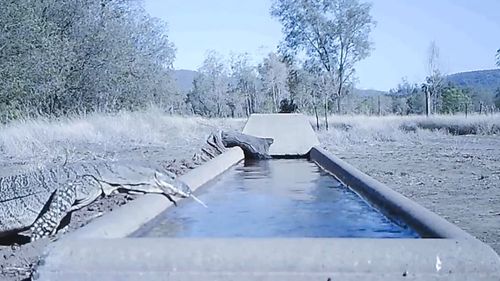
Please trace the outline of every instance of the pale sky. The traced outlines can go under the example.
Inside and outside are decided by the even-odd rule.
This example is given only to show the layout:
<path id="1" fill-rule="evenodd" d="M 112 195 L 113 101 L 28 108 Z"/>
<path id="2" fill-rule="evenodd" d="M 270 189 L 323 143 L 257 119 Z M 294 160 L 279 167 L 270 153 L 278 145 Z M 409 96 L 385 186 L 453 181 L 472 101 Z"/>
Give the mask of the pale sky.
<path id="1" fill-rule="evenodd" d="M 393 88 L 406 76 L 410 82 L 421 82 L 427 73 L 425 63 L 428 46 L 433 39 L 440 49 L 442 72 L 449 73 L 495 68 L 495 53 L 500 47 L 500 0 L 373 0 L 372 15 L 378 24 L 370 36 L 375 45 L 371 56 L 357 65 L 358 87 L 385 90 Z M 169 26 L 169 36 L 177 49 L 174 68 L 196 70 L 201 64 L 207 50 L 214 49 L 229 59 L 230 52 L 240 53 L 249 52 L 257 63 L 269 52 L 275 50 L 282 37 L 280 23 L 268 14 L 272 0 L 145 0 L 146 8 L 149 13 L 166 21 Z"/>

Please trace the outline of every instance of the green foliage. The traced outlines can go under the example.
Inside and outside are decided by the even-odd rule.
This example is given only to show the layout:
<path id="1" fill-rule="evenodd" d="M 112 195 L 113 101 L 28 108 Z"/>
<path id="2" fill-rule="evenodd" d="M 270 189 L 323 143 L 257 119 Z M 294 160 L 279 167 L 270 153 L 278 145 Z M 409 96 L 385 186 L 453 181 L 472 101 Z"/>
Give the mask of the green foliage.
<path id="1" fill-rule="evenodd" d="M 51 0 L 42 1 L 28 0 L 2 1 L 0 17 L 0 90 L 0 121 L 5 122 L 14 118 L 44 115 L 61 115 L 99 111 L 116 111 L 124 109 L 132 110 L 145 107 L 152 103 L 163 105 L 172 103 L 173 86 L 170 73 L 175 51 L 166 34 L 167 30 L 165 23 L 151 17 L 137 1 L 131 0 L 69 0 L 65 1 Z"/>
<path id="2" fill-rule="evenodd" d="M 375 109 L 375 107 L 371 100 L 372 99 L 365 98 L 363 99 L 362 99 L 360 103 L 359 102 L 355 108 L 355 111 L 359 114 L 370 115 L 374 113 Z"/>
<path id="3" fill-rule="evenodd" d="M 447 76 L 446 81 L 453 84 L 456 87 L 468 89 L 471 101 L 471 110 L 479 112 L 491 111 L 494 107 L 494 99 L 497 89 L 500 88 L 500 69 L 494 69 L 490 70 L 487 70 L 459 73 Z"/>
<path id="4" fill-rule="evenodd" d="M 498 109 L 500 109 L 500 87 L 498 90 L 497 88 L 496 94 L 494 100 L 495 107 Z"/>
<path id="5" fill-rule="evenodd" d="M 240 117 L 259 112 L 279 112 L 279 100 L 289 98 L 288 67 L 277 54 L 271 53 L 257 66 L 251 65 L 249 53 L 231 55 L 229 68 L 222 57 L 214 51 L 208 52 L 202 67 L 198 70 L 198 74 L 193 83 L 193 88 L 188 94 L 187 101 L 195 114 L 211 117 L 223 117 L 227 116 Z"/>
<path id="6" fill-rule="evenodd" d="M 407 97 L 406 104 L 407 102 L 408 109 L 407 113 L 410 114 L 423 114 L 425 111 L 425 98 L 423 94 L 424 93 L 418 92 L 420 93 L 413 94 Z"/>
<path id="7" fill-rule="evenodd" d="M 193 89 L 188 93 L 187 100 L 191 106 L 194 113 L 200 115 L 210 117 L 222 117 L 227 113 L 228 101 L 227 97 L 228 91 L 228 76 L 225 65 L 220 54 L 212 50 L 208 52 L 203 64 L 198 71 L 198 75 L 193 82 Z"/>
<path id="8" fill-rule="evenodd" d="M 401 83 L 399 83 L 396 89 L 391 89 L 389 94 L 392 98 L 392 113 L 399 114 L 420 114 L 424 113 L 425 107 L 425 99 L 424 95 L 418 85 L 409 83 L 406 79 L 403 79 Z"/>
<path id="9" fill-rule="evenodd" d="M 231 71 L 230 80 L 230 89 L 228 94 L 227 103 L 231 110 L 231 116 L 233 117 L 237 115 L 240 116 L 244 115 L 248 116 L 253 113 L 258 112 L 262 109 L 263 98 L 258 95 L 257 84 L 258 79 L 255 66 L 250 64 L 250 56 L 247 52 L 243 54 L 235 55 L 232 56 L 230 64 Z"/>
<path id="10" fill-rule="evenodd" d="M 263 93 L 267 96 L 264 110 L 277 113 L 279 110 L 280 101 L 289 95 L 288 86 L 288 78 L 289 70 L 287 66 L 278 55 L 274 53 L 270 53 L 257 68 L 259 75 Z"/>
<path id="11" fill-rule="evenodd" d="M 405 114 L 409 111 L 406 97 L 402 97 L 392 96 L 391 99 L 391 110 L 393 114 L 401 115 Z"/>
<path id="12" fill-rule="evenodd" d="M 494 94 L 493 94 L 486 90 L 482 89 L 472 89 L 466 88 L 469 92 L 469 93 L 471 104 L 471 110 L 474 111 L 483 113 L 484 112 L 494 107 Z"/>
<path id="13" fill-rule="evenodd" d="M 371 47 L 369 35 L 375 24 L 370 14 L 371 4 L 361 2 L 357 0 L 306 0 L 302 1 L 288 0 L 274 0 L 270 13 L 282 23 L 285 37 L 280 47 L 282 52 L 288 55 L 294 55 L 300 52 L 304 52 L 309 64 L 315 65 L 327 73 L 330 86 L 329 91 L 335 93 L 330 98 L 338 101 L 338 106 L 337 110 L 340 111 L 340 98 L 348 93 L 348 85 L 352 82 L 355 69 L 355 64 L 369 55 Z M 325 108 L 329 101 L 325 98 Z"/>
<path id="14" fill-rule="evenodd" d="M 450 75 L 446 77 L 446 81 L 452 83 L 458 87 L 468 88 L 476 90 L 486 91 L 493 95 L 494 95 L 496 89 L 500 87 L 500 69 L 493 69 L 491 70 L 486 70 L 466 72 L 454 74 Z"/>
<path id="15" fill-rule="evenodd" d="M 441 105 L 441 95 L 443 90 L 444 84 L 444 75 L 443 77 L 438 69 L 434 69 L 431 75 L 427 76 L 425 82 L 421 86 L 421 90 L 424 94 L 425 98 L 425 111 L 427 116 L 428 116 L 435 111 L 438 111 Z"/>
<path id="16" fill-rule="evenodd" d="M 465 112 L 469 105 L 471 100 L 469 94 L 467 90 L 455 87 L 452 85 L 447 85 L 442 91 L 442 103 L 441 112 L 450 114 L 450 113 L 454 114 L 460 112 Z"/>
<path id="17" fill-rule="evenodd" d="M 499 66 L 500 68 L 500 49 L 498 49 L 497 52 L 496 57 L 497 61 L 496 62 L 497 66 Z"/>

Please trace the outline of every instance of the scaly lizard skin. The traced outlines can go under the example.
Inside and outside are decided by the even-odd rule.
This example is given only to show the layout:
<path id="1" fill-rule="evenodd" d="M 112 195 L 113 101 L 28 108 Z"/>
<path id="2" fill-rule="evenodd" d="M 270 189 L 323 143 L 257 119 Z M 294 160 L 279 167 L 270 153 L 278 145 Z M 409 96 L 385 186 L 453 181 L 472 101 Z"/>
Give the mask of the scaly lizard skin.
<path id="1" fill-rule="evenodd" d="M 31 229 L 31 240 L 54 234 L 61 221 L 66 215 L 91 203 L 101 195 L 108 195 L 116 190 L 128 192 L 153 193 L 163 194 L 173 201 L 172 196 L 185 197 L 192 196 L 188 186 L 177 180 L 171 175 L 167 176 L 153 169 L 126 165 L 106 164 L 97 165 L 89 164 L 78 164 L 51 168 L 41 169 L 27 173 L 0 178 L 0 236 Z"/>

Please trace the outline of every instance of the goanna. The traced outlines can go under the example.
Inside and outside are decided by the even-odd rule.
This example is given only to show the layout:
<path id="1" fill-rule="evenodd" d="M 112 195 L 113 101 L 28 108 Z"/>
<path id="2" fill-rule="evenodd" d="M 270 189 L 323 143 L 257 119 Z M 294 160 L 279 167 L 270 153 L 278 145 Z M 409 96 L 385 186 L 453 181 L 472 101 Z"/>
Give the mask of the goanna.
<path id="1" fill-rule="evenodd" d="M 157 170 L 138 166 L 110 164 L 81 164 L 67 165 L 51 168 L 40 169 L 25 173 L 0 178 L 0 237 L 30 229 L 31 240 L 55 234 L 61 222 L 66 215 L 89 204 L 102 195 L 109 195 L 115 191 L 141 193 L 158 193 L 164 195 L 175 204 L 173 196 L 183 198 L 192 197 L 201 203 L 192 193 L 188 186 L 175 178 L 173 174 L 166 172 L 162 173 Z"/>

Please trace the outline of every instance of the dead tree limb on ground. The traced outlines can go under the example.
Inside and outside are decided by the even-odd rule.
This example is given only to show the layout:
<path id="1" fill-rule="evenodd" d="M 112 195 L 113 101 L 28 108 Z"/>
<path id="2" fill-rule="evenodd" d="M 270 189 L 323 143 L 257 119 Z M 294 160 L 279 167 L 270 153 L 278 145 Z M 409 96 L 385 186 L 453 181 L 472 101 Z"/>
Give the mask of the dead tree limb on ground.
<path id="1" fill-rule="evenodd" d="M 237 132 L 221 132 L 222 140 L 223 145 L 228 148 L 237 146 L 241 148 L 244 152 L 246 159 L 270 159 L 269 150 L 270 145 L 275 141 L 271 138 L 262 138 L 244 134 Z"/>

